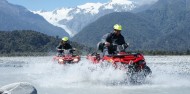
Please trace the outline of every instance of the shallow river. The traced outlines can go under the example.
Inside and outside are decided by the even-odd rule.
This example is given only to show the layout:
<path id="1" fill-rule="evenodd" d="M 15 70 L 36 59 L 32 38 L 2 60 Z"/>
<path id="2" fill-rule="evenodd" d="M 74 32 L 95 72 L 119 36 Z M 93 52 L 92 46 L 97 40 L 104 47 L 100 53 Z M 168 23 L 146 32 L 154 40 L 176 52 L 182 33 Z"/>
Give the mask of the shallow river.
<path id="1" fill-rule="evenodd" d="M 16 82 L 28 82 L 35 86 L 38 90 L 38 94 L 190 94 L 190 56 L 145 56 L 146 61 L 148 66 L 152 69 L 152 76 L 147 78 L 145 83 L 139 85 L 135 85 L 123 84 L 122 82 L 126 76 L 124 71 L 120 70 L 116 70 L 112 67 L 101 68 L 99 65 L 94 65 L 92 64 L 84 58 L 77 64 L 64 66 L 58 64 L 52 60 L 52 56 L 48 56 L 44 57 L 0 57 L 0 86 L 1 86 Z"/>

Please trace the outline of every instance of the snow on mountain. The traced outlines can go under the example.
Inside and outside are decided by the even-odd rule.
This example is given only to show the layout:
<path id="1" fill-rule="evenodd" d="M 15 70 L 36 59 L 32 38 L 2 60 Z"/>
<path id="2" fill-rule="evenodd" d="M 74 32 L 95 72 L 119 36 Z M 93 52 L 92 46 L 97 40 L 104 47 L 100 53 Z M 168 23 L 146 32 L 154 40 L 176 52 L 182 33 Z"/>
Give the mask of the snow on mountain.
<path id="1" fill-rule="evenodd" d="M 66 20 L 67 21 L 72 19 L 73 17 L 67 14 L 73 9 L 71 8 L 60 8 L 62 9 L 58 9 L 53 11 L 41 11 L 43 10 L 37 11 L 33 11 L 33 13 L 38 14 L 42 16 L 50 23 L 54 25 L 62 28 L 71 36 L 75 34 L 76 33 L 71 31 L 73 30 L 68 29 L 66 25 L 64 24 L 59 24 L 59 21 L 64 20 Z"/>
<path id="2" fill-rule="evenodd" d="M 158 1 L 159 0 L 130 0 L 132 1 L 138 5 L 138 6 L 145 5 L 149 5 L 154 3 Z"/>
<path id="3" fill-rule="evenodd" d="M 134 2 L 127 0 L 110 0 L 112 1 L 108 3 L 111 5 L 116 5 L 114 4 L 123 5 L 130 5 Z"/>
<path id="4" fill-rule="evenodd" d="M 97 14 L 99 12 L 99 8 L 104 4 L 101 3 L 86 3 L 86 4 L 78 6 L 76 7 L 82 10 L 85 10 L 85 13 Z M 81 12 L 79 11 L 75 12 L 77 13 Z"/>
<path id="5" fill-rule="evenodd" d="M 111 1 L 104 5 L 103 8 L 104 10 L 111 9 L 114 11 L 112 12 L 119 12 L 126 11 L 130 11 L 137 7 L 133 1 L 125 0 L 111 0 Z"/>
<path id="6" fill-rule="evenodd" d="M 84 27 L 90 23 L 94 21 L 100 17 L 106 14 L 114 12 L 119 12 L 130 11 L 134 9 L 140 5 L 140 2 L 138 5 L 138 0 L 113 0 L 112 0 L 107 3 L 87 3 L 83 5 L 80 5 L 74 8 L 63 8 L 57 9 L 53 11 L 34 11 L 32 12 L 38 14 L 42 16 L 50 23 L 54 25 L 62 28 L 66 30 L 70 35 L 70 36 L 74 36 L 77 33 Z M 154 0 L 147 0 L 150 1 L 156 1 Z M 140 1 L 142 0 L 139 0 Z"/>
<path id="7" fill-rule="evenodd" d="M 63 19 L 67 20 L 71 20 L 72 18 L 73 17 L 68 15 L 68 14 L 72 9 L 73 8 L 66 9 L 68 8 L 60 8 L 62 9 L 58 9 L 53 11 L 40 11 L 42 10 L 38 11 L 33 11 L 33 13 L 38 14 L 42 16 L 49 22 L 53 24 L 55 24 L 59 21 Z"/>

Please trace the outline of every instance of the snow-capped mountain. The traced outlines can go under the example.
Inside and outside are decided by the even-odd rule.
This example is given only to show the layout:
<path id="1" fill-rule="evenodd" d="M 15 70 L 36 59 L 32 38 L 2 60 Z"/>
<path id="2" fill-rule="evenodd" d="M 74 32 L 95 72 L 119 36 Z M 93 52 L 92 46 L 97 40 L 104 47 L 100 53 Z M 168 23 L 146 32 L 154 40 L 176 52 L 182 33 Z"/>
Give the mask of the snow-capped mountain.
<path id="1" fill-rule="evenodd" d="M 153 1 L 158 1 L 156 0 L 112 0 L 107 3 L 87 3 L 83 5 L 80 5 L 74 8 L 63 8 L 57 9 L 53 11 L 34 11 L 32 12 L 42 16 L 49 22 L 54 25 L 62 28 L 66 30 L 66 32 L 68 32 L 70 36 L 72 36 L 79 32 L 81 29 L 90 23 L 94 21 L 100 17 L 109 13 L 116 12 L 122 12 L 131 11 L 136 8 L 142 5 L 148 4 L 152 2 Z M 138 2 L 140 1 L 150 1 L 146 3 L 144 2 Z"/>

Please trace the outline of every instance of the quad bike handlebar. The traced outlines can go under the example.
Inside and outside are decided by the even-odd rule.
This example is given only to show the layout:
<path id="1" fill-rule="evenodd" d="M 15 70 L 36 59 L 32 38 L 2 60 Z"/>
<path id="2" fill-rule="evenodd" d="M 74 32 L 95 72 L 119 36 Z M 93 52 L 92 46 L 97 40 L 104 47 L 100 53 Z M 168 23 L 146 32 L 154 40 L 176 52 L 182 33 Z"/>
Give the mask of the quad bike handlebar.
<path id="1" fill-rule="evenodd" d="M 57 49 L 58 51 L 62 51 L 61 55 L 73 55 L 73 52 L 77 50 L 73 49 Z"/>
<path id="2" fill-rule="evenodd" d="M 117 51 L 117 52 L 121 52 L 126 51 L 124 50 L 128 47 L 128 43 L 127 43 L 120 45 L 113 43 L 109 46 L 113 46 L 111 47 Z"/>
<path id="3" fill-rule="evenodd" d="M 72 51 L 76 51 L 76 49 L 74 48 L 72 49 L 56 49 L 59 51 L 69 51 L 67 50 Z"/>

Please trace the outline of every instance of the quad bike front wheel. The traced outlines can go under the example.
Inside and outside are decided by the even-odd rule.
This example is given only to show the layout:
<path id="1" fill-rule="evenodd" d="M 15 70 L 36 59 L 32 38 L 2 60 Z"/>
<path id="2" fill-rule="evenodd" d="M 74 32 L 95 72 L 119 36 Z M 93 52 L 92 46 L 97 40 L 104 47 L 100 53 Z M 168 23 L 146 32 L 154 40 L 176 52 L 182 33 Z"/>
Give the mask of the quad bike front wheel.
<path id="1" fill-rule="evenodd" d="M 151 74 L 152 73 L 151 69 L 147 66 L 145 66 L 145 68 L 141 70 L 135 69 L 137 68 L 133 65 L 129 65 L 131 66 L 128 66 L 127 77 L 127 82 L 131 84 L 141 84 L 145 82 L 147 76 Z"/>

